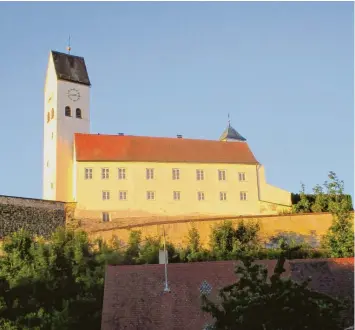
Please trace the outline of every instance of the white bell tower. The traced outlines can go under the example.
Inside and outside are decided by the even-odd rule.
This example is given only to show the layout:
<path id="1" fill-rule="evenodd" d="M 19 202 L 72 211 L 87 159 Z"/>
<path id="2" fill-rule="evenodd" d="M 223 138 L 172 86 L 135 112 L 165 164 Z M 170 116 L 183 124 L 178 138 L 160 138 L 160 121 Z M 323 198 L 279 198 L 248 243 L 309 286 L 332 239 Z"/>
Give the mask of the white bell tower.
<path id="1" fill-rule="evenodd" d="M 73 166 L 74 162 L 73 155 L 74 133 L 90 133 L 90 82 L 85 63 L 84 58 L 63 53 L 51 51 L 49 57 L 45 82 L 44 95 L 44 136 L 43 179 L 43 199 L 69 202 L 73 200 Z"/>

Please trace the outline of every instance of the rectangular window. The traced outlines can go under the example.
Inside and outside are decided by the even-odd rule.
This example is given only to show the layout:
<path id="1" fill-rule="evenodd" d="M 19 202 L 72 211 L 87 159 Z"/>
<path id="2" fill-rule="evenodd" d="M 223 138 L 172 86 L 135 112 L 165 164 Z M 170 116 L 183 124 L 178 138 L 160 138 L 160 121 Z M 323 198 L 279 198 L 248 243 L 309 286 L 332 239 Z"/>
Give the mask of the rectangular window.
<path id="1" fill-rule="evenodd" d="M 102 199 L 105 200 L 109 200 L 110 198 L 110 192 L 108 191 L 102 191 Z"/>
<path id="2" fill-rule="evenodd" d="M 127 200 L 127 191 L 119 191 L 119 200 Z"/>
<path id="3" fill-rule="evenodd" d="M 245 181 L 246 179 L 245 173 L 243 172 L 239 172 L 239 181 Z"/>
<path id="4" fill-rule="evenodd" d="M 101 171 L 101 178 L 104 179 L 109 179 L 109 168 L 102 168 Z"/>
<path id="5" fill-rule="evenodd" d="M 224 170 L 218 170 L 218 177 L 219 181 L 225 181 L 226 179 L 226 171 Z"/>
<path id="6" fill-rule="evenodd" d="M 147 180 L 154 179 L 154 169 L 150 168 L 147 168 L 146 171 L 146 178 Z"/>
<path id="7" fill-rule="evenodd" d="M 118 168 L 118 178 L 119 180 L 123 180 L 126 179 L 126 169 L 124 168 Z"/>
<path id="8" fill-rule="evenodd" d="M 85 179 L 92 179 L 92 168 L 85 168 Z"/>
<path id="9" fill-rule="evenodd" d="M 51 185 L 51 189 L 55 188 L 54 187 L 54 183 L 49 184 Z"/>
<path id="10" fill-rule="evenodd" d="M 147 200 L 154 200 L 155 198 L 155 192 L 151 191 L 147 191 Z"/>
<path id="11" fill-rule="evenodd" d="M 199 201 L 201 201 L 205 200 L 205 196 L 204 192 L 198 192 L 197 196 Z"/>
<path id="12" fill-rule="evenodd" d="M 199 181 L 204 180 L 204 171 L 199 169 L 197 170 L 196 171 L 196 179 Z"/>
<path id="13" fill-rule="evenodd" d="M 180 178 L 180 173 L 179 169 L 175 168 L 173 168 L 172 171 L 172 179 L 175 180 L 179 180 Z"/>
<path id="14" fill-rule="evenodd" d="M 180 200 L 180 191 L 174 191 L 173 194 L 173 199 L 176 201 Z"/>
<path id="15" fill-rule="evenodd" d="M 227 199 L 227 193 L 225 192 L 220 192 L 220 200 L 222 201 L 226 201 Z"/>
<path id="16" fill-rule="evenodd" d="M 247 192 L 240 192 L 240 200 L 245 201 L 247 200 Z"/>
<path id="17" fill-rule="evenodd" d="M 110 220 L 110 214 L 107 212 L 103 212 L 102 215 L 102 221 L 105 222 L 109 222 Z"/>

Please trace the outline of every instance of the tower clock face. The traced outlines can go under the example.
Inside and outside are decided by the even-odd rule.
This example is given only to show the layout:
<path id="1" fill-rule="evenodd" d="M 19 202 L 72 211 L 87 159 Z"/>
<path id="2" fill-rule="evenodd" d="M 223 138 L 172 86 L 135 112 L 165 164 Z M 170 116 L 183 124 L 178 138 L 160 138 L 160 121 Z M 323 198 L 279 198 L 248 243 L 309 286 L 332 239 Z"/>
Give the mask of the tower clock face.
<path id="1" fill-rule="evenodd" d="M 79 100 L 80 98 L 80 94 L 79 90 L 78 90 L 74 88 L 68 90 L 68 98 L 73 101 L 75 102 Z"/>

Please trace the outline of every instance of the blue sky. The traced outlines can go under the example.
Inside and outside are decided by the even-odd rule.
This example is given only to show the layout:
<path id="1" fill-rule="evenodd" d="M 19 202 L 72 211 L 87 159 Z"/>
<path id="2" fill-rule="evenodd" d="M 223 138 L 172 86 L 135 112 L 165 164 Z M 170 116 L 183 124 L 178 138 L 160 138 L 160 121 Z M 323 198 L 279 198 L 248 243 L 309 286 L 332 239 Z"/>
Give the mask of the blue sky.
<path id="1" fill-rule="evenodd" d="M 232 126 L 246 138 L 257 159 L 266 167 L 267 182 L 293 192 L 299 192 L 301 180 L 309 192 L 314 185 L 325 181 L 330 170 L 335 171 L 345 182 L 346 192 L 353 194 L 354 149 L 353 58 L 353 2 L 279 2 L 275 3 L 237 2 L 218 3 L 198 2 L 164 3 L 158 2 L 74 3 L 2 3 L 0 5 L 0 98 L 1 102 L 0 139 L 1 153 L 0 194 L 40 198 L 42 193 L 43 94 L 45 72 L 50 49 L 65 51 L 68 34 L 72 35 L 72 54 L 85 57 L 92 85 L 91 94 L 91 132 L 172 137 L 179 133 L 188 138 L 217 139 L 227 125 L 227 113 L 231 115 Z"/>

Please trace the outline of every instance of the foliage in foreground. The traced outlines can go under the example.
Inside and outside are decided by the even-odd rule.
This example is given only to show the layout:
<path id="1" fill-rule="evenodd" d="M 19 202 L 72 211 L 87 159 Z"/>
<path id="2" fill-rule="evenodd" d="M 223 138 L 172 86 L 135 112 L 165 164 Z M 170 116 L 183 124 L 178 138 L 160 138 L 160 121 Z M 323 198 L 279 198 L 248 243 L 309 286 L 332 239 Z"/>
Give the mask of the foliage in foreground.
<path id="1" fill-rule="evenodd" d="M 21 231 L 7 238 L 3 247 L 5 254 L 0 260 L 0 329 L 99 329 L 100 325 L 103 293 L 104 270 L 105 260 L 103 253 L 105 246 L 101 243 L 101 248 L 94 250 L 89 242 L 86 234 L 69 232 L 61 229 L 54 233 L 49 243 L 39 240 L 34 240 L 27 232 Z"/>
<path id="2" fill-rule="evenodd" d="M 213 317 L 214 322 L 209 329 L 222 330 L 230 330 L 234 329 L 247 330 L 294 330 L 311 329 L 334 330 L 341 329 L 341 312 L 343 308 L 340 302 L 323 294 L 312 291 L 307 288 L 309 281 L 299 284 L 289 279 L 283 279 L 281 276 L 284 271 L 285 254 L 281 254 L 269 282 L 267 270 L 263 265 L 253 264 L 251 258 L 243 258 L 243 265 L 236 268 L 236 273 L 241 278 L 237 282 L 222 289 L 219 294 L 220 302 L 216 303 L 208 299 L 206 295 L 202 295 L 202 309 Z"/>
<path id="3" fill-rule="evenodd" d="M 329 181 L 325 181 L 323 185 L 316 185 L 313 189 L 314 194 L 312 199 L 310 200 L 309 196 L 305 194 L 305 188 L 304 184 L 300 193 L 300 199 L 298 203 L 293 206 L 293 212 L 296 213 L 319 212 L 328 212 L 332 214 L 332 224 L 324 238 L 322 244 L 325 249 L 329 250 L 331 257 L 350 257 L 354 256 L 354 245 L 353 210 L 351 197 L 344 194 L 344 182 L 338 178 L 334 172 L 329 172 L 328 177 Z"/>
<path id="4" fill-rule="evenodd" d="M 349 211 L 353 211 L 352 201 L 351 196 L 344 193 L 344 182 L 339 180 L 337 176 L 334 172 L 330 171 L 328 174 L 328 179 L 331 181 L 325 181 L 322 186 L 318 184 L 312 189 L 314 194 L 307 194 L 305 191 L 305 185 L 301 183 L 301 191 L 297 194 L 292 194 L 292 199 L 293 203 L 292 208 L 292 213 L 310 213 L 331 212 L 333 207 L 332 203 L 341 201 L 346 207 Z"/>
<path id="5" fill-rule="evenodd" d="M 326 182 L 325 184 L 329 198 L 329 212 L 332 214 L 333 218 L 332 224 L 327 233 L 323 242 L 323 246 L 331 251 L 331 257 L 350 257 L 354 256 L 354 242 L 353 215 L 351 211 L 352 207 L 348 199 L 344 198 L 344 182 L 339 180 L 335 173 L 330 172 L 329 176 L 330 182 Z"/>

